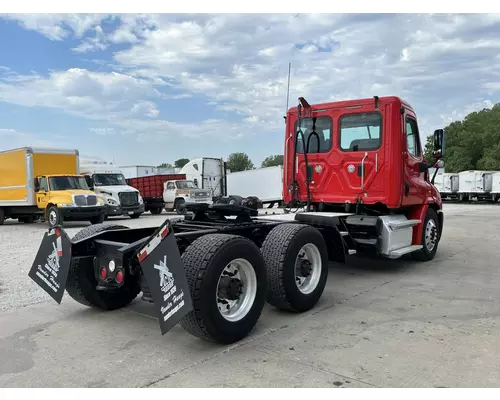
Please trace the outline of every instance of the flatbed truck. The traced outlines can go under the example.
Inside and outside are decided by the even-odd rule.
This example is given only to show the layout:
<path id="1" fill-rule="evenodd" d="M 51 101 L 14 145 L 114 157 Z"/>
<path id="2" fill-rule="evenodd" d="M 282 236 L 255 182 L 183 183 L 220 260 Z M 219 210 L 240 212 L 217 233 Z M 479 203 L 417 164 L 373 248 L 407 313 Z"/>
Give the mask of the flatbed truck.
<path id="1" fill-rule="evenodd" d="M 233 343 L 247 337 L 258 321 L 266 301 L 278 309 L 299 313 L 312 309 L 321 297 L 327 282 L 329 261 L 344 262 L 348 256 L 364 252 L 392 259 L 411 254 L 415 260 L 427 262 L 435 257 L 443 229 L 444 220 L 441 199 L 429 174 L 429 167 L 443 167 L 444 130 L 434 131 L 435 161 L 429 164 L 424 161 L 415 110 L 399 97 L 373 98 L 310 105 L 301 97 L 298 104 L 287 111 L 284 144 L 284 168 L 283 191 L 288 213 L 280 215 L 258 216 L 256 209 L 249 206 L 225 204 L 185 204 L 191 212 L 181 221 L 166 220 L 160 227 L 129 228 L 111 223 L 85 228 L 70 238 L 62 228 L 56 227 L 45 234 L 28 276 L 60 303 L 65 290 L 74 300 L 84 305 L 105 310 L 119 309 L 129 304 L 142 292 L 142 299 L 153 303 L 162 335 L 178 324 L 194 336 L 219 343 Z M 58 274 L 52 273 L 52 265 L 57 265 Z M 293 211 L 305 206 L 303 213 Z"/>

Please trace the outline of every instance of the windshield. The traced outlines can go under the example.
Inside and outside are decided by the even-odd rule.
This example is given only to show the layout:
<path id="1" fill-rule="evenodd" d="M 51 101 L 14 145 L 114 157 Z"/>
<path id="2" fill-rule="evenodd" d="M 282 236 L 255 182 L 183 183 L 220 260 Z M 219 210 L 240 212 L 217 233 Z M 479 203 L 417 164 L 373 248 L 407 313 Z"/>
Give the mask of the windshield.
<path id="1" fill-rule="evenodd" d="M 107 173 L 105 174 L 94 174 L 93 177 L 94 185 L 97 186 L 110 186 L 127 185 L 124 175 L 120 173 Z"/>
<path id="2" fill-rule="evenodd" d="M 51 191 L 72 190 L 90 190 L 86 182 L 84 177 L 68 176 L 58 176 L 56 177 L 49 177 L 49 183 Z"/>
<path id="3" fill-rule="evenodd" d="M 326 116 L 316 117 L 315 125 L 313 122 L 313 118 L 302 118 L 300 126 L 296 122 L 296 132 L 298 132 L 300 127 L 304 136 L 305 146 L 308 147 L 308 153 L 325 153 L 330 151 L 332 143 L 331 141 L 332 119 Z M 297 153 L 304 153 L 304 147 L 301 134 L 297 133 L 298 138 L 297 143 Z M 315 131 L 318 136 L 310 134 Z M 309 139 L 309 145 L 307 144 Z"/>
<path id="4" fill-rule="evenodd" d="M 180 189 L 191 189 L 191 188 L 195 189 L 198 187 L 191 181 L 177 181 L 176 184 L 177 188 Z"/>
<path id="5" fill-rule="evenodd" d="M 357 113 L 343 115 L 340 119 L 340 144 L 341 150 L 346 151 L 376 150 L 381 146 L 381 130 L 382 118 L 379 113 Z"/>

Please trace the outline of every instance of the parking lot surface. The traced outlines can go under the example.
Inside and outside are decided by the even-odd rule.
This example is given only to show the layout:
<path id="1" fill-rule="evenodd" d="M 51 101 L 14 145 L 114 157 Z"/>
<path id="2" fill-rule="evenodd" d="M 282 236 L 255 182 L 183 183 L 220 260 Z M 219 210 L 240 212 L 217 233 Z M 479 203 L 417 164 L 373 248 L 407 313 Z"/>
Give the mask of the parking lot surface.
<path id="1" fill-rule="evenodd" d="M 280 312 L 267 304 L 254 332 L 242 342 L 229 346 L 211 344 L 191 336 L 178 326 L 162 336 L 151 305 L 140 300 L 140 296 L 128 307 L 120 311 L 102 312 L 81 306 L 66 295 L 59 306 L 27 276 L 46 228 L 45 224 L 26 225 L 7 221 L 0 229 L 0 387 L 365 387 L 497 387 L 500 383 L 500 310 L 500 205 L 445 204 L 445 227 L 436 258 L 426 264 L 410 260 L 375 260 L 352 256 L 346 264 L 331 263 L 328 283 L 321 301 L 312 311 L 299 315 Z M 168 215 L 153 216 L 146 212 L 139 220 L 119 219 L 115 221 L 131 227 L 160 224 Z M 67 231 L 71 236 L 87 224 L 68 223 Z"/>

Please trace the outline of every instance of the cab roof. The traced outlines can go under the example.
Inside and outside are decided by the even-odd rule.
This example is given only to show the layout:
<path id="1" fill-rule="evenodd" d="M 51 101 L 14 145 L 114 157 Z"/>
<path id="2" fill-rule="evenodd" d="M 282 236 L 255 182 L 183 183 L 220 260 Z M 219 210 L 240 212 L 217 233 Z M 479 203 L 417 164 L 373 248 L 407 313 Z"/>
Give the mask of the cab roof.
<path id="1" fill-rule="evenodd" d="M 348 100 L 310 104 L 312 109 L 320 110 L 329 109 L 348 108 L 358 106 L 364 106 L 372 104 L 375 104 L 374 96 L 370 98 L 367 98 Z M 397 96 L 383 96 L 379 98 L 379 103 L 394 103 L 402 105 L 411 110 L 414 111 L 409 103 L 403 99 Z M 297 106 L 296 106 L 289 109 L 288 112 L 290 114 L 297 114 Z"/>

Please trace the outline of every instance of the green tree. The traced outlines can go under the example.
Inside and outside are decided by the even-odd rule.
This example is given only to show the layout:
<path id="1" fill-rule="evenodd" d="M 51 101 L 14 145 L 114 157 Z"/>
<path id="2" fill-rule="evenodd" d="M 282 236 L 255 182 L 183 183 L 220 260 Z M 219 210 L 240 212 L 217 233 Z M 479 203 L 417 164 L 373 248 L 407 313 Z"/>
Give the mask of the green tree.
<path id="1" fill-rule="evenodd" d="M 159 165 L 158 164 L 157 168 L 173 168 L 173 166 L 169 163 L 163 163 Z"/>
<path id="2" fill-rule="evenodd" d="M 433 161 L 433 135 L 429 135 L 431 136 L 428 136 L 424 147 L 424 160 L 429 163 L 432 159 Z"/>
<path id="3" fill-rule="evenodd" d="M 181 168 L 185 166 L 190 160 L 186 158 L 180 158 L 174 162 L 174 166 L 177 168 Z"/>
<path id="4" fill-rule="evenodd" d="M 272 155 L 267 157 L 263 160 L 263 161 L 261 165 L 262 168 L 266 167 L 279 166 L 283 165 L 283 155 Z"/>
<path id="5" fill-rule="evenodd" d="M 444 158 L 446 171 L 451 172 L 458 172 L 469 169 L 490 170 L 500 170 L 500 104 L 496 104 L 492 109 L 486 109 L 468 114 L 462 121 L 456 121 L 449 124 L 445 129 L 445 149 Z"/>
<path id="6" fill-rule="evenodd" d="M 230 172 L 235 172 L 247 170 L 254 169 L 254 165 L 246 153 L 240 152 L 237 152 L 230 154 L 227 160 L 227 167 L 232 171 Z"/>

